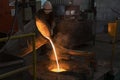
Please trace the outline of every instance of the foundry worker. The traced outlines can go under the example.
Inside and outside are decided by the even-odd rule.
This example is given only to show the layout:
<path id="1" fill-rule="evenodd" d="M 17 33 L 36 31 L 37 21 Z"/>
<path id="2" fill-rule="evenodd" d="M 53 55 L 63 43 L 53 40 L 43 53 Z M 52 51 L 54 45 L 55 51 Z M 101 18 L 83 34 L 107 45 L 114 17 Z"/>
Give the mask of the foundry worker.
<path id="1" fill-rule="evenodd" d="M 27 39 L 25 38 L 23 42 L 19 42 L 21 41 L 19 39 L 11 40 L 10 40 L 7 42 L 2 50 L 0 50 L 2 52 L 3 50 L 6 54 L 7 53 L 17 56 L 22 56 L 22 57 L 27 55 L 28 54 L 32 52 L 32 45 L 31 38 L 29 39 L 28 37 Z M 24 26 L 24 32 L 23 32 L 20 30 L 13 35 L 15 36 L 25 34 L 32 33 L 36 33 L 36 36 L 35 41 L 36 45 L 35 46 L 37 50 L 38 48 L 42 50 L 40 51 L 44 51 L 41 49 L 46 49 L 43 47 L 47 47 L 44 45 L 47 44 L 48 46 L 49 41 L 41 35 L 37 28 L 35 21 L 37 19 L 32 19 L 25 25 Z M 48 1 L 46 1 L 43 6 L 43 9 L 41 9 L 37 12 L 35 16 L 38 18 L 39 18 L 39 20 L 43 21 L 46 26 L 47 24 L 47 28 L 48 27 L 52 37 L 53 35 L 53 28 L 55 27 L 54 16 L 53 12 L 52 11 L 52 6 L 50 2 Z"/>
<path id="2" fill-rule="evenodd" d="M 52 9 L 52 3 L 51 5 L 50 1 L 46 1 L 43 6 L 43 9 L 41 9 L 37 12 L 36 17 L 40 19 L 38 20 L 40 20 L 46 24 L 48 29 L 49 29 L 50 33 L 51 33 L 50 37 L 53 37 L 54 33 L 53 34 L 53 30 L 55 26 L 55 22 L 54 18 L 55 20 L 54 15 Z M 48 52 L 50 48 L 51 50 L 51 45 L 46 44 L 40 47 L 40 53 L 41 51 L 40 56 L 42 54 L 46 54 L 47 52 L 47 50 Z"/>
<path id="3" fill-rule="evenodd" d="M 48 27 L 50 31 L 51 29 L 51 35 L 53 35 L 53 30 L 55 26 L 55 22 L 54 18 L 55 20 L 52 8 L 52 3 L 51 5 L 50 1 L 46 1 L 43 6 L 43 9 L 41 9 L 37 12 L 36 16 L 41 20 L 44 22 L 45 22 L 45 23 Z"/>

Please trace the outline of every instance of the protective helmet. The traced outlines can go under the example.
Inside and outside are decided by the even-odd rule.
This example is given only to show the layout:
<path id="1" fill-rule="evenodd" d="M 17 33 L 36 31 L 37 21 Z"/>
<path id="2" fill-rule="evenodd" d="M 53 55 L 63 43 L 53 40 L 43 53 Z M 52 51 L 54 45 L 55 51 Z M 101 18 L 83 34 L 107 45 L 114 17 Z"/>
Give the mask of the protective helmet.
<path id="1" fill-rule="evenodd" d="M 43 6 L 43 9 L 48 9 L 48 10 L 52 9 L 52 5 L 50 1 L 46 1 Z"/>

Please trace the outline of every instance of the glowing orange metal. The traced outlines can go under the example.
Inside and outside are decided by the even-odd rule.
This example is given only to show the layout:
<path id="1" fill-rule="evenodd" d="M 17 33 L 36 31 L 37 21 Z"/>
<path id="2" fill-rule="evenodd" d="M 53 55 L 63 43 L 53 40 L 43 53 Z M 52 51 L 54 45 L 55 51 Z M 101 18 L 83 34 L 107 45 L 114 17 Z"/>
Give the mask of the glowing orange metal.
<path id="1" fill-rule="evenodd" d="M 68 71 L 62 68 L 59 69 L 59 71 L 58 70 L 57 68 L 55 68 L 51 69 L 52 72 L 63 72 Z"/>
<path id="2" fill-rule="evenodd" d="M 56 61 L 57 67 L 56 71 L 58 72 L 62 71 L 60 69 L 60 65 L 59 64 L 57 55 L 55 47 L 50 37 L 50 33 L 48 28 L 47 25 L 44 24 L 40 19 L 36 17 L 36 25 L 39 31 L 39 33 L 40 31 L 42 35 L 49 40 L 52 46 L 54 53 Z"/>
<path id="3" fill-rule="evenodd" d="M 50 39 L 50 32 L 46 24 L 42 22 L 39 18 L 36 17 L 36 25 L 39 31 L 45 38 L 49 37 Z"/>
<path id="4" fill-rule="evenodd" d="M 117 23 L 115 22 L 110 22 L 112 23 L 108 23 L 108 33 L 110 36 L 115 37 L 116 36 L 117 28 Z"/>

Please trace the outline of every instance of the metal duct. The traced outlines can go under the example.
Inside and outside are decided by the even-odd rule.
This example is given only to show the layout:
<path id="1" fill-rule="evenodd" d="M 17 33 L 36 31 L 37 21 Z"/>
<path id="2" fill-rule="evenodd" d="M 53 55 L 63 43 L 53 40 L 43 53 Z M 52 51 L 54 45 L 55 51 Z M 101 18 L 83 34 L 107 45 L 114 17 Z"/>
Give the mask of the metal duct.
<path id="1" fill-rule="evenodd" d="M 48 0 L 54 5 L 68 5 L 68 2 L 71 0 Z"/>

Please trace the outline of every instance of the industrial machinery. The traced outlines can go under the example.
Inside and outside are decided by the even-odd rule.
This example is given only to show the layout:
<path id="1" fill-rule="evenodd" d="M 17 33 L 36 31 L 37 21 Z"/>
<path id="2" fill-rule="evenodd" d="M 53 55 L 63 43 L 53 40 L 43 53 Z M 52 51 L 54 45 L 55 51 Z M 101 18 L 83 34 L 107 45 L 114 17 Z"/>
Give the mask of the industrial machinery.
<path id="1" fill-rule="evenodd" d="M 0 52 L 3 54 L 0 59 L 3 59 L 3 56 L 7 56 L 9 57 L 7 60 L 5 59 L 7 63 L 3 65 L 3 61 L 1 61 L 2 65 L 2 68 L 3 72 L 1 72 L 0 79 L 3 79 L 11 75 L 12 73 L 15 77 L 17 76 L 13 74 L 15 74 L 22 71 L 27 70 L 30 76 L 28 76 L 29 78 L 36 80 L 61 80 L 98 80 L 98 77 L 97 79 L 95 73 L 97 70 L 97 64 L 94 52 L 82 51 L 74 50 L 72 49 L 76 49 L 76 45 L 78 47 L 82 44 L 87 42 L 91 40 L 92 36 L 92 29 L 88 21 L 88 24 L 84 23 L 86 22 L 79 22 L 79 20 L 74 19 L 76 21 L 73 21 L 73 19 L 66 19 L 65 18 L 61 21 L 59 22 L 61 23 L 56 25 L 60 27 L 57 27 L 58 31 L 56 35 L 52 38 L 50 35 L 49 29 L 46 27 L 49 27 L 36 17 L 35 21 L 34 19 L 33 19 L 24 26 L 23 30 L 24 31 L 20 30 L 13 35 L 15 36 L 12 36 L 5 38 L 0 39 L 0 41 L 8 40 L 7 41 L 7 42 L 2 48 Z M 39 51 L 42 45 L 49 43 L 50 41 L 54 43 L 54 45 L 57 54 L 54 54 L 53 56 L 54 50 L 55 49 L 50 49 L 46 55 L 41 56 L 39 55 L 43 52 Z M 33 58 L 31 62 L 31 56 L 27 61 L 31 64 L 32 61 L 33 62 L 33 66 L 25 65 L 24 59 L 29 56 L 33 51 Z M 7 70 L 6 67 L 7 66 L 12 65 L 9 70 Z M 26 76 L 26 73 L 21 73 L 24 75 L 22 76 Z M 37 52 L 36 54 L 36 50 L 38 50 Z M 52 46 L 54 46 L 53 45 L 51 42 Z M 9 71 L 11 72 L 9 73 L 8 71 Z M 11 62 L 12 59 L 12 64 Z M 12 69 L 14 68 L 15 70 Z M 65 70 L 60 70 L 63 69 Z M 10 64 L 9 62 L 10 60 Z"/>
<path id="2" fill-rule="evenodd" d="M 71 76 L 73 73 L 77 75 L 73 75 L 72 79 L 71 80 L 79 79 L 87 79 L 89 80 L 93 74 L 90 74 L 89 73 L 90 72 L 92 72 L 92 68 L 94 67 L 95 69 L 94 62 L 95 64 L 94 56 L 95 57 L 94 53 L 84 52 L 78 52 L 70 50 L 64 48 L 57 47 L 58 49 L 60 48 L 63 52 L 61 57 L 61 59 L 63 59 L 63 62 L 60 61 L 60 68 L 61 66 L 65 64 L 66 66 L 62 68 L 66 68 L 67 66 L 67 70 L 68 72 L 61 73 L 59 74 L 60 73 L 57 74 L 53 72 L 51 74 L 51 72 L 45 76 L 44 77 L 38 75 L 42 73 L 37 72 L 36 73 L 37 65 L 39 67 L 40 66 L 40 69 L 38 68 L 39 70 L 37 70 L 37 71 L 42 70 L 41 69 L 45 69 L 45 72 L 43 70 L 42 74 L 44 75 L 43 73 L 49 72 L 51 68 L 51 66 L 50 68 L 46 67 L 43 68 L 42 66 L 50 66 L 50 65 L 51 61 L 53 66 L 54 63 L 54 58 L 53 60 L 53 61 L 52 61 L 46 57 L 41 59 L 42 63 L 41 62 L 38 62 L 41 63 L 40 65 L 38 63 L 36 65 L 36 53 L 34 53 L 33 66 L 34 67 L 29 69 L 31 75 L 34 75 L 34 80 L 36 80 L 36 78 L 43 78 L 45 80 L 44 78 L 47 78 L 47 80 L 49 79 L 49 77 L 45 77 L 48 75 L 49 76 L 55 80 L 59 78 L 60 80 L 63 76 L 63 80 L 65 80 L 67 76 L 68 77 Z M 17 56 L 21 57 L 25 57 L 26 55 L 30 53 L 34 50 L 37 49 L 48 42 L 42 35 L 44 35 L 44 37 L 47 33 L 49 37 L 49 35 L 46 30 L 47 26 L 43 23 L 40 23 L 39 19 L 36 19 L 36 21 L 39 21 L 35 24 L 40 24 L 38 25 L 37 25 L 37 29 L 34 23 L 34 20 L 32 20 L 26 25 L 24 27 L 25 32 L 22 32 L 20 31 L 15 34 L 16 37 L 13 36 L 13 37 L 11 35 L 10 39 L 2 49 L 3 49 L 3 52 L 11 54 Z M 83 61 L 83 65 L 84 67 L 79 66 L 81 65 L 75 64 L 74 63 L 75 61 L 79 62 L 79 58 L 77 58 L 78 56 L 82 56 L 86 59 L 82 60 L 86 62 L 84 63 Z M 35 35 L 34 35 L 31 34 L 32 37 L 33 35 L 33 39 L 29 38 L 25 39 L 27 37 L 27 33 L 31 33 L 29 32 L 34 32 L 37 34 Z M 11 40 L 12 38 L 15 38 L 20 35 L 20 33 L 22 38 L 25 34 L 25 37 L 22 39 Z M 31 41 L 32 40 L 33 40 L 33 49 L 32 51 Z M 25 43 L 28 41 L 29 44 L 26 46 L 25 47 Z M 24 70 L 28 69 L 28 67 L 26 67 L 22 70 L 26 69 Z M 31 70 L 33 70 L 34 71 L 32 74 Z M 69 77 L 67 80 L 69 80 L 71 79 Z M 45 61 L 49 60 L 49 62 L 47 62 Z M 84 69 L 85 71 L 80 71 Z M 72 65 L 76 65 L 77 66 L 72 66 Z M 89 74 L 90 75 L 89 76 L 85 76 L 88 75 Z M 62 63 L 64 64 L 61 65 L 61 63 Z M 62 56 L 64 56 L 66 57 L 62 57 Z M 41 32 L 44 31 L 46 32 Z M 74 57 L 71 56 L 76 56 Z M 42 29 L 42 31 L 40 30 Z M 7 37 L 6 39 L 8 39 Z M 91 64 L 92 66 L 90 66 Z M 37 73 L 37 75 L 35 74 Z M 39 26 L 40 25 L 40 28 Z M 65 61 L 66 60 L 68 61 Z M 85 66 L 85 69 L 84 68 Z M 89 68 L 90 67 L 90 70 Z"/>

